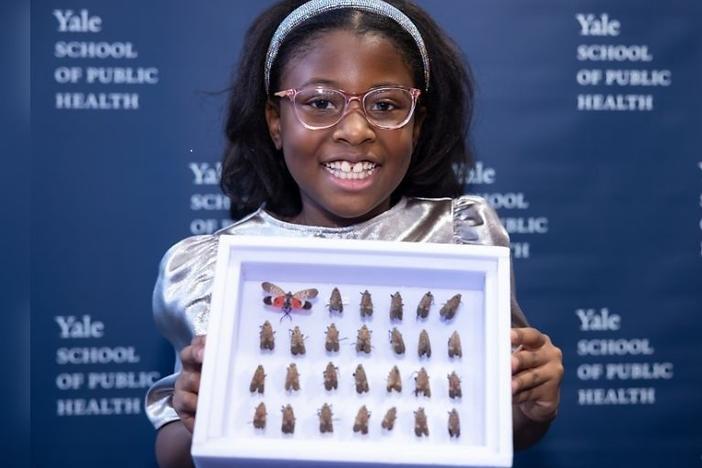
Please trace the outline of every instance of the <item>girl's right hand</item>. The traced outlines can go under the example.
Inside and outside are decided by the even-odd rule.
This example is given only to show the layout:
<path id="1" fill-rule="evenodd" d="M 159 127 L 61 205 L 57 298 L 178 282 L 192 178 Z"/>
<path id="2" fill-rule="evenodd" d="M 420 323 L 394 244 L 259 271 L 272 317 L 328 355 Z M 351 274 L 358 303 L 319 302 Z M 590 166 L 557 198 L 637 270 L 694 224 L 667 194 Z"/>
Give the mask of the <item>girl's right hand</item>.
<path id="1" fill-rule="evenodd" d="M 205 334 L 194 337 L 190 345 L 183 348 L 180 353 L 182 368 L 175 384 L 175 389 L 172 402 L 175 410 L 178 414 L 185 428 L 191 433 L 193 432 L 200 382 L 202 363 L 206 338 Z"/>

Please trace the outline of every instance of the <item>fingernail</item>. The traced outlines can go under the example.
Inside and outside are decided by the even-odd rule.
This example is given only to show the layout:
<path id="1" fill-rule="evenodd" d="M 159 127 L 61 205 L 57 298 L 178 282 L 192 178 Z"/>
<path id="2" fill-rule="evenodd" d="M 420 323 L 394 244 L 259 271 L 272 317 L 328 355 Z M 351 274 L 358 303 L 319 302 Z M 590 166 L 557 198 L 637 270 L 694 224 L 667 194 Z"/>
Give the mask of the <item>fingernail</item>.
<path id="1" fill-rule="evenodd" d="M 197 357 L 200 362 L 202 362 L 204 355 L 204 348 L 200 348 L 197 352 Z"/>

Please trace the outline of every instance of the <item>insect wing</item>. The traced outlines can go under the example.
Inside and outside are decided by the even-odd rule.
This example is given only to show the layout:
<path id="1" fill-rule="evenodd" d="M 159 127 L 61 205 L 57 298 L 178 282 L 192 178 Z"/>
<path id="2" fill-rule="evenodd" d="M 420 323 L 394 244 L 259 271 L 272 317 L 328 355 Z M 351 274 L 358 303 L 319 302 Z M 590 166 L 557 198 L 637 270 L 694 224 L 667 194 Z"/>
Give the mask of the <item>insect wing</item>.
<path id="1" fill-rule="evenodd" d="M 274 296 L 284 296 L 286 293 L 283 289 L 272 283 L 268 282 L 263 282 L 261 285 L 263 290 L 269 293 Z"/>
<path id="2" fill-rule="evenodd" d="M 318 290 L 314 288 L 308 288 L 310 289 L 305 289 L 297 292 L 293 294 L 293 297 L 303 303 L 308 299 L 315 298 L 318 294 Z"/>

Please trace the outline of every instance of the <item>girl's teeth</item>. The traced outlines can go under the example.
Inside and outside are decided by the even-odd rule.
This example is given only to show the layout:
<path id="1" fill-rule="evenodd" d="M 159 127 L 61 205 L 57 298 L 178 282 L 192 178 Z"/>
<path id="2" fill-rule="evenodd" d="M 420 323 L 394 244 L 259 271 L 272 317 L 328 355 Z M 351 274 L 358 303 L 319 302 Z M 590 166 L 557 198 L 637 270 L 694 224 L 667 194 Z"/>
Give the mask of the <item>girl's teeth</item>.
<path id="1" fill-rule="evenodd" d="M 342 161 L 340 167 L 341 171 L 345 172 L 349 172 L 349 171 L 351 167 L 349 162 L 345 161 Z"/>

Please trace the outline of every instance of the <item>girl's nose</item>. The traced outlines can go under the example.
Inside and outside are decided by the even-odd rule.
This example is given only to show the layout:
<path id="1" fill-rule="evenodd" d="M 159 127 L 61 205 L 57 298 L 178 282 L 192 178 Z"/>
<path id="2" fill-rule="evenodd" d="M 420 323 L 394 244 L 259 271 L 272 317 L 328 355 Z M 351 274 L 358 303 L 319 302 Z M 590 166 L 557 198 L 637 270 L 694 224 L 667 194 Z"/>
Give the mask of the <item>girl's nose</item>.
<path id="1" fill-rule="evenodd" d="M 349 103 L 349 107 L 345 115 L 335 126 L 334 135 L 335 140 L 344 141 L 350 144 L 357 145 L 369 141 L 375 140 L 375 132 L 373 128 L 366 118 L 361 107 L 361 103 L 356 101 Z"/>

